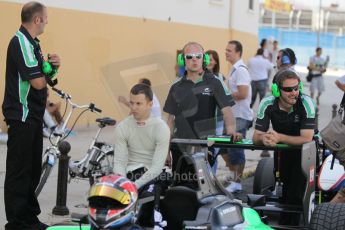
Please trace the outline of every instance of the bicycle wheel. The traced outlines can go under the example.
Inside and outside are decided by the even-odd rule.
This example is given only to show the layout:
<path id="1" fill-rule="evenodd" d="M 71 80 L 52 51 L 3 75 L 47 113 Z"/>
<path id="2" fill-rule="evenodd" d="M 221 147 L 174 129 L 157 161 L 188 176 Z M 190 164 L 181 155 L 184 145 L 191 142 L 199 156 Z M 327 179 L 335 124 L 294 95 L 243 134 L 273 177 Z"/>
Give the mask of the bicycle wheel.
<path id="1" fill-rule="evenodd" d="M 43 162 L 42 169 L 41 178 L 39 183 L 35 191 L 36 198 L 37 197 L 38 197 L 42 190 L 50 174 L 52 169 L 52 165 L 48 164 L 47 163 L 46 161 L 44 164 Z"/>
<path id="2" fill-rule="evenodd" d="M 92 175 L 99 175 L 98 177 L 111 174 L 113 172 L 114 160 L 114 152 L 115 151 L 111 150 L 101 155 L 103 156 L 98 159 L 97 160 L 97 165 L 92 171 L 90 176 L 89 177 L 89 182 L 91 187 L 94 184 L 95 180 L 94 176 Z"/>

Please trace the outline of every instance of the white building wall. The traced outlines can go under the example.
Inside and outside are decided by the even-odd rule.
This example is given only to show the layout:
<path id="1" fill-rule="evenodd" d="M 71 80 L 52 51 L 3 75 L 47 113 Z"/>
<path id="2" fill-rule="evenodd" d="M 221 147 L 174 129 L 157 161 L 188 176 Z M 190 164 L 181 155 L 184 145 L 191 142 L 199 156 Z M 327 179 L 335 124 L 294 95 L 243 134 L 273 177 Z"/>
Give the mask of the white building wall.
<path id="1" fill-rule="evenodd" d="M 205 26 L 227 29 L 234 29 L 253 34 L 257 34 L 258 29 L 259 5 L 259 0 L 254 0 L 254 11 L 248 10 L 249 0 L 41 0 L 45 5 L 54 7 L 84 11 L 141 18 L 146 19 L 150 19 Z M 24 3 L 28 0 L 6 0 L 9 2 L 19 2 Z"/>
<path id="2" fill-rule="evenodd" d="M 249 10 L 249 1 L 251 0 L 230 0 L 230 22 L 229 28 L 231 28 L 238 31 L 246 32 L 252 34 L 258 34 L 259 22 L 259 1 L 257 0 L 253 0 L 253 10 Z"/>

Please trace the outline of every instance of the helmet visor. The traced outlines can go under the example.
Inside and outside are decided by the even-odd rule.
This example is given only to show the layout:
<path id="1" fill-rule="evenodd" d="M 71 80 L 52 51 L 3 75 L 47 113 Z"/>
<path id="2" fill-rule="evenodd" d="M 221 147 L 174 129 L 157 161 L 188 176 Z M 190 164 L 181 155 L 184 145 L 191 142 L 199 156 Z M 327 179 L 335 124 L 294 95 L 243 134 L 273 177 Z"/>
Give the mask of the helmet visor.
<path id="1" fill-rule="evenodd" d="M 101 196 L 111 198 L 115 200 L 116 200 L 122 204 L 126 205 L 130 203 L 130 194 L 127 193 L 116 188 L 108 186 L 105 186 L 101 184 L 97 185 L 93 185 L 90 190 L 89 194 L 89 198 L 97 196 Z"/>

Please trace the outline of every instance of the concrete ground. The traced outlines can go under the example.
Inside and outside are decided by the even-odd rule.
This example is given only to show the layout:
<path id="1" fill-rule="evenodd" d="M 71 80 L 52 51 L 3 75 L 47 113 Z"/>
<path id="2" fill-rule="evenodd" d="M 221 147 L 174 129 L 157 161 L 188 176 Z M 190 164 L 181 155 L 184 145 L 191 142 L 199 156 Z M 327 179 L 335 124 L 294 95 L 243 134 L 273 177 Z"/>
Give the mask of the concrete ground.
<path id="1" fill-rule="evenodd" d="M 56 203 L 57 171 L 57 167 L 55 167 L 53 172 L 39 197 L 39 201 L 41 206 L 42 212 L 40 216 L 40 221 L 50 224 L 62 222 L 70 220 L 70 216 L 60 216 L 52 215 L 52 210 Z M 342 95 L 341 91 L 335 86 L 334 82 L 337 77 L 335 76 L 325 76 L 326 92 L 322 95 L 320 100 L 319 121 L 319 128 L 322 129 L 328 122 L 331 118 L 331 114 L 332 104 L 340 102 Z M 68 185 L 68 189 L 67 206 L 70 212 L 86 213 L 87 197 L 89 186 L 88 181 L 77 180 L 73 180 Z M 76 131 L 76 135 L 68 139 L 71 144 L 72 148 L 70 155 L 72 159 L 80 159 L 84 156 L 93 136 L 96 132 L 96 127 L 85 128 Z M 6 222 L 3 197 L 4 195 L 4 187 L 6 152 L 6 145 L 0 143 L 0 228 L 1 230 Z M 245 175 L 251 175 L 254 171 L 259 160 L 261 151 L 254 151 L 246 150 L 246 160 Z M 219 162 L 218 166 L 217 177 L 223 182 L 228 174 L 228 170 L 225 166 L 224 162 L 221 158 L 217 158 Z M 113 128 L 105 128 L 100 138 L 108 142 L 113 142 Z M 247 135 L 248 139 L 252 137 L 253 130 L 251 129 Z M 309 94 L 308 85 L 306 85 L 306 93 Z M 49 145 L 47 139 L 45 141 L 45 146 Z M 256 104 L 253 108 L 257 108 Z"/>

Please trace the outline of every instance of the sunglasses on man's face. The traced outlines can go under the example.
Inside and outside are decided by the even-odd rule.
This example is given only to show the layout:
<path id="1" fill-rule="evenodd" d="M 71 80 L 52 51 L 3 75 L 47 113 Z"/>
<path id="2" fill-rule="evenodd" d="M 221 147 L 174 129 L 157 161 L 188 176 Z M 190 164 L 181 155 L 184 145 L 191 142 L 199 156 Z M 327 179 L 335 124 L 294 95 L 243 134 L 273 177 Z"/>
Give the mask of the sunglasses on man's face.
<path id="1" fill-rule="evenodd" d="M 189 60 L 193 58 L 194 56 L 196 59 L 200 59 L 204 56 L 203 55 L 202 53 L 193 53 L 191 54 L 185 54 L 185 59 Z"/>
<path id="2" fill-rule="evenodd" d="M 280 87 L 280 89 L 286 92 L 299 91 L 299 85 L 291 87 Z"/>

